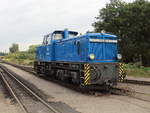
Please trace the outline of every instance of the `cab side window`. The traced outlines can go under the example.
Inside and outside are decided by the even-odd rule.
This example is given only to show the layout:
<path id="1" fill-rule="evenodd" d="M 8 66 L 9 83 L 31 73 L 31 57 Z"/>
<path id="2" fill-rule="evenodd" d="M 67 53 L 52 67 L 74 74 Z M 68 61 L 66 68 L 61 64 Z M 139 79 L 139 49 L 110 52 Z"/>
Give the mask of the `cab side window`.
<path id="1" fill-rule="evenodd" d="M 45 37 L 44 35 L 43 44 L 43 45 L 47 45 L 48 43 L 48 39 L 47 41 L 48 37 L 47 34 Z"/>
<path id="2" fill-rule="evenodd" d="M 45 45 L 45 38 L 44 36 L 42 45 Z"/>
<path id="3" fill-rule="evenodd" d="M 53 35 L 49 34 L 48 39 L 47 37 L 48 44 L 51 44 L 52 37 L 51 36 Z"/>

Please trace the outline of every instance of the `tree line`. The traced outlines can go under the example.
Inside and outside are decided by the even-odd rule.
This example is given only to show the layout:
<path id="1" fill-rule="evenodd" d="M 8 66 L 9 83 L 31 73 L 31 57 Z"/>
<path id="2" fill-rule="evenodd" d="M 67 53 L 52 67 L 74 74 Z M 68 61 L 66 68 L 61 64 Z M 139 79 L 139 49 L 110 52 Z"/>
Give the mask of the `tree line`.
<path id="1" fill-rule="evenodd" d="M 99 10 L 99 14 L 96 18 L 96 23 L 95 21 L 92 25 L 94 28 L 94 32 L 100 32 L 103 30 L 107 32 L 112 33 L 118 36 L 119 40 L 119 52 L 123 55 L 123 59 L 122 60 L 126 63 L 138 63 L 141 65 L 146 66 L 150 66 L 150 2 L 146 0 L 135 0 L 135 1 L 131 3 L 127 3 L 121 0 L 110 0 L 110 3 L 106 4 L 107 5 L 103 8 Z"/>
<path id="2" fill-rule="evenodd" d="M 9 49 L 10 54 L 11 53 L 15 53 L 20 52 L 22 51 L 19 51 L 19 45 L 15 43 L 13 43 Z M 40 46 L 38 45 L 30 45 L 28 50 L 23 52 L 34 53 L 35 53 L 36 49 L 37 46 Z"/>
<path id="3" fill-rule="evenodd" d="M 25 51 L 20 51 L 19 49 L 19 45 L 15 43 L 14 43 L 10 46 L 9 50 L 9 54 L 5 55 L 5 57 L 3 59 L 9 62 L 20 64 L 27 65 L 33 65 L 33 63 L 35 59 L 35 55 L 36 47 L 40 45 L 31 45 L 28 47 L 30 48 Z"/>

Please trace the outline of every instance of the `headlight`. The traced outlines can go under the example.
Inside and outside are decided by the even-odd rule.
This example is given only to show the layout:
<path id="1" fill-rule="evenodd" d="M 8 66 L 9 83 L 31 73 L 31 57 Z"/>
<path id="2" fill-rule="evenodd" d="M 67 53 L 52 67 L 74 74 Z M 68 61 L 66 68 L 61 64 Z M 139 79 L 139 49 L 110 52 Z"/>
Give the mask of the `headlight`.
<path id="1" fill-rule="evenodd" d="M 90 54 L 89 56 L 90 60 L 94 60 L 95 57 L 94 54 Z"/>
<path id="2" fill-rule="evenodd" d="M 117 59 L 120 59 L 118 60 L 122 59 L 122 55 L 121 54 L 117 54 Z"/>

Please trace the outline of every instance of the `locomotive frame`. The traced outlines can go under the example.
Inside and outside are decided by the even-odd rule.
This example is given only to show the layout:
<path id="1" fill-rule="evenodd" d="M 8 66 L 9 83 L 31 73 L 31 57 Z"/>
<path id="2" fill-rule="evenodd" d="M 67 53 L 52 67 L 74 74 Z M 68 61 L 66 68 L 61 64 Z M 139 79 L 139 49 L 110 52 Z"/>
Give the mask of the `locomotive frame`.
<path id="1" fill-rule="evenodd" d="M 103 78 L 99 79 L 102 75 L 106 74 L 105 70 L 108 68 L 110 68 L 114 67 L 114 69 L 116 68 L 117 70 L 119 69 L 119 67 L 118 63 L 88 63 L 80 62 L 82 63 L 72 62 L 45 62 L 35 61 L 34 66 L 34 68 L 38 74 L 46 74 L 48 76 L 52 76 L 63 81 L 67 80 L 71 80 L 72 83 L 77 84 L 84 86 L 89 85 L 97 85 L 95 84 L 104 85 L 110 85 L 108 86 L 116 85 L 117 83 L 118 77 L 117 79 L 115 75 L 113 79 L 112 78 L 111 80 L 112 76 L 108 76 L 107 79 L 103 80 Z M 112 73 L 110 72 L 115 70 L 112 70 L 111 70 L 109 71 L 106 72 L 108 73 Z M 113 73 L 118 75 L 118 72 L 119 71 L 116 71 L 117 73 Z M 107 74 L 109 75 L 111 74 Z"/>
<path id="2" fill-rule="evenodd" d="M 85 35 L 75 36 L 79 33 L 73 31 L 69 31 L 66 29 L 63 31 L 55 31 L 51 34 L 45 35 L 43 42 L 43 45 L 38 47 L 36 53 L 36 60 L 34 63 L 34 68 L 37 73 L 41 74 L 45 74 L 51 77 L 54 77 L 63 81 L 68 80 L 75 84 L 81 85 L 82 86 L 86 86 L 99 85 L 104 86 L 108 85 L 109 86 L 116 85 L 119 78 L 119 80 L 123 80 L 124 76 L 124 71 L 118 60 L 120 56 L 118 53 L 117 44 L 117 36 L 111 34 L 99 33 L 86 33 Z M 73 38 L 68 37 L 73 34 Z M 53 37 L 56 36 L 60 36 L 56 38 Z"/>

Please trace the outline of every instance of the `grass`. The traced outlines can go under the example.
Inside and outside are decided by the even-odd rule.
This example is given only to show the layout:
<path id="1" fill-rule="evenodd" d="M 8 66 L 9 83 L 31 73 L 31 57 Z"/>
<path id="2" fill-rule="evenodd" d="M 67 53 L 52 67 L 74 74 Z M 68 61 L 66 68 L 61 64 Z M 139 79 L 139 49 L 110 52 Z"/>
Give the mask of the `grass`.
<path id="1" fill-rule="evenodd" d="M 150 67 L 144 67 L 142 66 L 140 67 L 135 64 L 126 64 L 127 75 L 129 76 L 140 77 L 150 77 Z"/>

